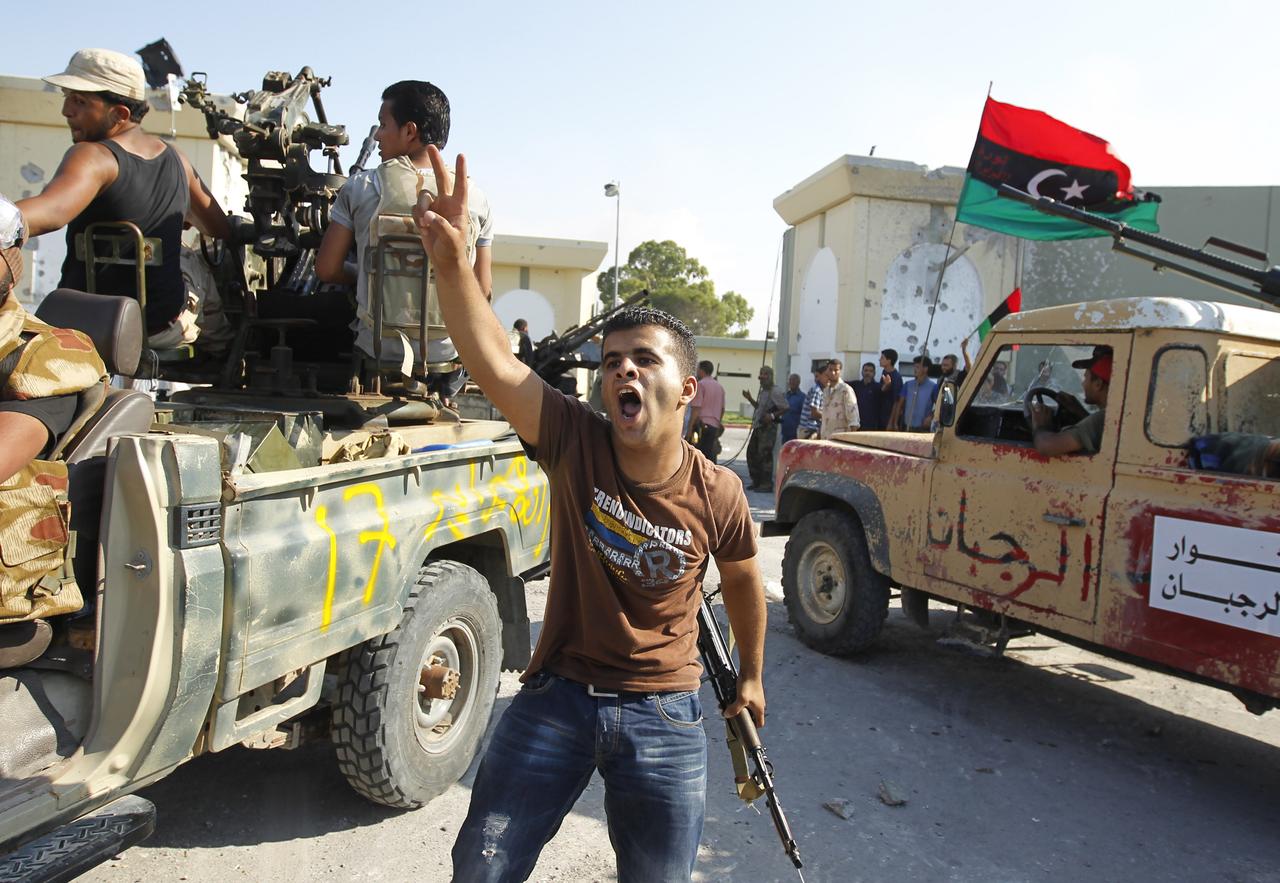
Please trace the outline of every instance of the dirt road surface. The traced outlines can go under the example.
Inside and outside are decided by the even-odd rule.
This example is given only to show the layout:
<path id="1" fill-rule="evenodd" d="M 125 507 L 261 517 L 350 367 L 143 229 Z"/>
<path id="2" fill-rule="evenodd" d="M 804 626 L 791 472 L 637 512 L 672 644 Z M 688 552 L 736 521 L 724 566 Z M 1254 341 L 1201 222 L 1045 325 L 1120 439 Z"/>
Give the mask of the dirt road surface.
<path id="1" fill-rule="evenodd" d="M 985 658 L 940 646 L 936 639 L 950 612 L 936 607 L 930 634 L 903 619 L 895 601 L 876 649 L 852 660 L 827 658 L 804 647 L 793 635 L 781 602 L 770 602 L 767 653 L 768 722 L 761 735 L 774 762 L 780 794 L 802 850 L 808 883 L 859 881 L 1280 881 L 1280 711 L 1256 718 L 1227 693 L 1147 671 L 1036 636 L 1016 639 L 1003 659 Z M 447 881 L 450 875 L 449 850 L 467 806 L 475 766 L 457 786 L 422 810 L 402 814 L 369 804 L 347 787 L 326 744 L 289 751 L 232 750 L 196 760 L 144 792 L 158 808 L 158 828 L 150 840 L 82 878 L 92 882 L 270 880 Z M 695 881 L 758 883 L 799 880 L 783 853 L 769 819 L 737 801 L 720 721 L 707 720 L 711 762 L 705 833 Z M 531 879 L 539 883 L 616 880 L 598 777 L 545 850 Z M 771 590 L 778 594 L 784 539 L 761 540 L 761 567 Z M 546 591 L 545 580 L 528 587 L 535 635 Z M 772 516 L 769 494 L 749 494 L 757 520 Z M 515 675 L 503 675 L 497 713 L 519 688 Z M 740 446 L 746 433 L 732 428 L 724 440 L 726 458 Z M 710 688 L 704 688 L 703 705 L 715 708 Z"/>

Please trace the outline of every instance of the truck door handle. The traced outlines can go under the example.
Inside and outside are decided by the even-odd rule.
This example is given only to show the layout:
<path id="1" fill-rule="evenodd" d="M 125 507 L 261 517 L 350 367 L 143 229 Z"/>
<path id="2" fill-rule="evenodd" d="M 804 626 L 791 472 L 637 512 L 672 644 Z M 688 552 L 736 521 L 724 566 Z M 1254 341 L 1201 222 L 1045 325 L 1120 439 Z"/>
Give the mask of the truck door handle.
<path id="1" fill-rule="evenodd" d="M 1051 512 L 1046 512 L 1042 517 L 1044 521 L 1054 524 L 1075 527 L 1083 527 L 1086 523 L 1084 519 L 1059 514 Z"/>

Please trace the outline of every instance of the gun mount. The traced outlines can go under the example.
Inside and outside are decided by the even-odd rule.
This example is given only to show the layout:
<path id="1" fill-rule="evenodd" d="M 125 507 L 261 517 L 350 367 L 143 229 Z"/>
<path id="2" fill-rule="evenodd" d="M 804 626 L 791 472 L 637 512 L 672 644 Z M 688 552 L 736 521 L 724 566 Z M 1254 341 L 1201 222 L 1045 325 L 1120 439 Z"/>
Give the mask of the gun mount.
<path id="1" fill-rule="evenodd" d="M 1251 298 L 1273 307 L 1280 306 L 1280 266 L 1267 266 L 1268 259 L 1266 253 L 1212 236 L 1202 248 L 1195 248 L 1162 236 L 1137 229 L 1116 220 L 1061 203 L 1049 197 L 1035 196 L 1006 184 L 999 188 L 999 196 L 1021 202 L 1043 213 L 1073 220 L 1108 232 L 1113 237 L 1113 250 L 1153 263 L 1155 270 L 1168 269 L 1198 280 Z M 1134 242 L 1210 268 L 1221 274 L 1245 280 L 1248 285 L 1132 247 L 1127 242 Z M 1207 251 L 1210 247 L 1234 253 L 1258 262 L 1261 266 L 1251 266 Z"/>
<path id="2" fill-rule="evenodd" d="M 346 180 L 337 150 L 348 142 L 347 128 L 329 122 L 320 93 L 332 82 L 305 66 L 295 75 L 273 70 L 263 77 L 261 88 L 226 97 L 210 94 L 205 73 L 194 73 L 185 85 L 180 101 L 203 114 L 210 138 L 229 138 L 247 165 L 248 194 L 244 208 L 253 220 L 237 228 L 229 261 L 206 259 L 216 272 L 221 269 L 224 310 L 236 334 L 228 352 L 203 352 L 198 341 L 193 355 L 161 353 L 159 377 L 211 386 L 178 393 L 174 398 L 192 402 L 254 402 L 267 396 L 275 406 L 323 413 L 328 424 L 336 426 L 424 422 L 452 419 L 420 381 L 428 367 L 416 362 L 410 377 L 397 372 L 388 384 L 381 381 L 385 369 L 361 354 L 354 345 L 355 297 L 350 285 L 322 285 L 315 271 L 316 253 L 330 221 L 330 209 Z M 371 130 L 356 165 L 362 167 L 376 144 Z M 313 167 L 312 154 L 318 150 L 321 156 Z M 237 288 L 243 296 L 227 296 Z M 255 271 L 264 261 L 265 273 Z"/>
<path id="3" fill-rule="evenodd" d="M 261 89 L 233 95 L 236 102 L 245 106 L 243 118 L 229 112 L 215 102 L 207 89 L 207 75 L 197 71 L 187 82 L 180 101 L 204 113 L 210 137 L 229 136 L 249 166 L 245 177 L 249 185 L 248 209 L 254 221 L 254 249 L 261 257 L 295 259 L 318 246 L 328 221 L 329 208 L 346 179 L 342 172 L 337 148 L 349 142 L 345 126 L 329 124 L 319 92 L 332 81 L 317 77 L 308 66 L 294 76 L 278 71 L 265 74 Z M 327 161 L 327 172 L 314 171 L 309 160 L 312 151 L 321 150 Z M 314 106 L 315 122 L 306 113 L 308 101 Z"/>

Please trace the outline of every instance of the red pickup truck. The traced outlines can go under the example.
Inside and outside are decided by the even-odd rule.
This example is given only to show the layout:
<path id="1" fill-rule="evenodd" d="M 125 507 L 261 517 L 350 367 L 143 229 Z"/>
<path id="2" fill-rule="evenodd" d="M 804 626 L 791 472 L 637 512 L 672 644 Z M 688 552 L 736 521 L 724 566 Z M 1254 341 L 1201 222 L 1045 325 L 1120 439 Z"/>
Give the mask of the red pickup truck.
<path id="1" fill-rule="evenodd" d="M 782 584 L 791 621 L 805 643 L 830 654 L 854 653 L 873 643 L 886 619 L 891 585 L 900 588 L 904 613 L 923 624 L 930 598 L 962 606 L 988 627 L 991 640 L 1001 651 L 1010 634 L 1032 628 L 1107 653 L 1230 689 L 1258 714 L 1280 703 L 1280 481 L 1276 477 L 1280 430 L 1280 314 L 1259 309 L 1174 299 L 1144 298 L 1075 304 L 1009 315 L 985 340 L 972 370 L 960 387 L 944 383 L 935 404 L 933 433 L 852 432 L 824 441 L 791 441 L 782 449 L 778 469 L 776 519 L 765 524 L 766 535 L 788 534 Z M 1081 390 L 1082 372 L 1071 364 L 1090 357 L 1097 347 L 1111 347 L 1113 363 L 1097 452 L 1050 457 L 1036 451 L 1031 423 L 1032 400 L 1066 403 L 1053 413 L 1059 430 L 1086 415 L 1089 409 L 1069 406 Z"/>

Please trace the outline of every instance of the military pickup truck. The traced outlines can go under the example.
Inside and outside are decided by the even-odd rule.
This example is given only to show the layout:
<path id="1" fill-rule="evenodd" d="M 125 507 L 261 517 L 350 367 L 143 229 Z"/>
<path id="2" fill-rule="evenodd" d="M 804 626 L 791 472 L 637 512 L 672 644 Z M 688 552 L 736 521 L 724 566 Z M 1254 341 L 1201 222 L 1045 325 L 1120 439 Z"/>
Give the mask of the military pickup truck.
<path id="1" fill-rule="evenodd" d="M 959 387 L 944 383 L 935 406 L 935 433 L 842 433 L 827 441 L 792 441 L 782 448 L 777 476 L 777 518 L 763 527 L 766 534 L 788 534 L 782 581 L 790 620 L 805 643 L 829 654 L 848 654 L 871 646 L 886 617 L 891 585 L 900 588 L 904 613 L 925 625 L 930 599 L 958 605 L 980 624 L 997 650 L 1018 630 L 1035 629 L 1093 649 L 1227 688 L 1258 714 L 1280 702 L 1280 483 L 1266 457 L 1280 431 L 1280 314 L 1260 309 L 1172 299 L 1119 299 L 1034 310 L 1008 316 L 985 338 L 973 369 Z M 1036 452 L 1030 418 L 1033 399 L 1071 401 L 1062 394 L 1080 395 L 1082 372 L 1070 364 L 1092 357 L 1096 347 L 1111 347 L 1113 367 L 1098 453 L 1048 457 Z M 1192 440 L 1210 438 L 1252 453 L 1247 457 L 1192 457 Z"/>
<path id="2" fill-rule="evenodd" d="M 445 790 L 467 770 L 490 718 L 501 668 L 522 668 L 530 657 L 523 580 L 547 561 L 549 499 L 546 479 L 503 423 L 436 419 L 344 428 L 331 412 L 337 398 L 316 397 L 313 411 L 215 390 L 191 390 L 187 401 L 156 405 L 140 392 L 113 390 L 68 451 L 76 548 L 74 571 L 94 614 L 55 617 L 53 646 L 28 666 L 0 671 L 0 879 L 67 879 L 146 834 L 155 810 L 133 793 L 196 756 L 237 746 L 284 749 L 314 738 L 332 739 L 339 768 L 360 795 L 392 807 L 416 808 Z M 45 316 L 69 299 L 71 313 L 126 306 L 141 333 L 136 301 L 56 291 L 40 307 Z M 111 370 L 122 370 L 120 346 L 94 338 Z"/>
<path id="3" fill-rule="evenodd" d="M 403 359 L 369 354 L 354 345 L 357 298 L 349 287 L 321 284 L 313 268 L 341 174 L 336 148 L 348 140 L 343 126 L 329 125 L 317 96 L 325 83 L 306 67 L 296 75 L 269 71 L 260 89 L 232 98 L 208 96 L 201 74 L 188 80 L 183 100 L 205 113 L 210 137 L 229 139 L 245 161 L 248 216 L 235 219 L 233 241 L 166 255 L 127 221 L 90 225 L 75 246 L 84 255 L 89 292 L 95 292 L 95 268 L 127 264 L 142 299 L 147 271 L 173 260 L 217 291 L 232 335 L 223 348 L 202 336 L 193 346 L 149 350 L 144 344 L 140 301 L 108 291 L 97 293 L 53 291 L 36 314 L 52 325 L 88 332 L 109 371 L 124 387 L 86 393 L 78 411 L 87 419 L 60 441 L 57 457 L 67 463 L 72 546 L 59 581 L 74 577 L 86 609 L 50 619 L 52 643 L 0 671 L 0 880 L 67 880 L 143 838 L 156 822 L 149 801 L 132 793 L 172 772 L 181 762 L 242 744 L 251 748 L 292 748 L 314 738 L 333 741 L 337 764 L 356 791 L 371 800 L 400 809 L 423 805 L 458 780 L 473 759 L 493 710 L 500 669 L 523 669 L 531 654 L 523 581 L 546 569 L 550 519 L 547 480 L 502 420 L 462 420 L 431 387 L 456 366 L 426 362 L 430 342 L 448 334 L 439 323 L 429 268 L 410 219 L 402 210 L 379 213 L 370 229 L 368 275 L 374 341 L 398 339 Z M 160 385 L 159 402 L 137 388 Z"/>

